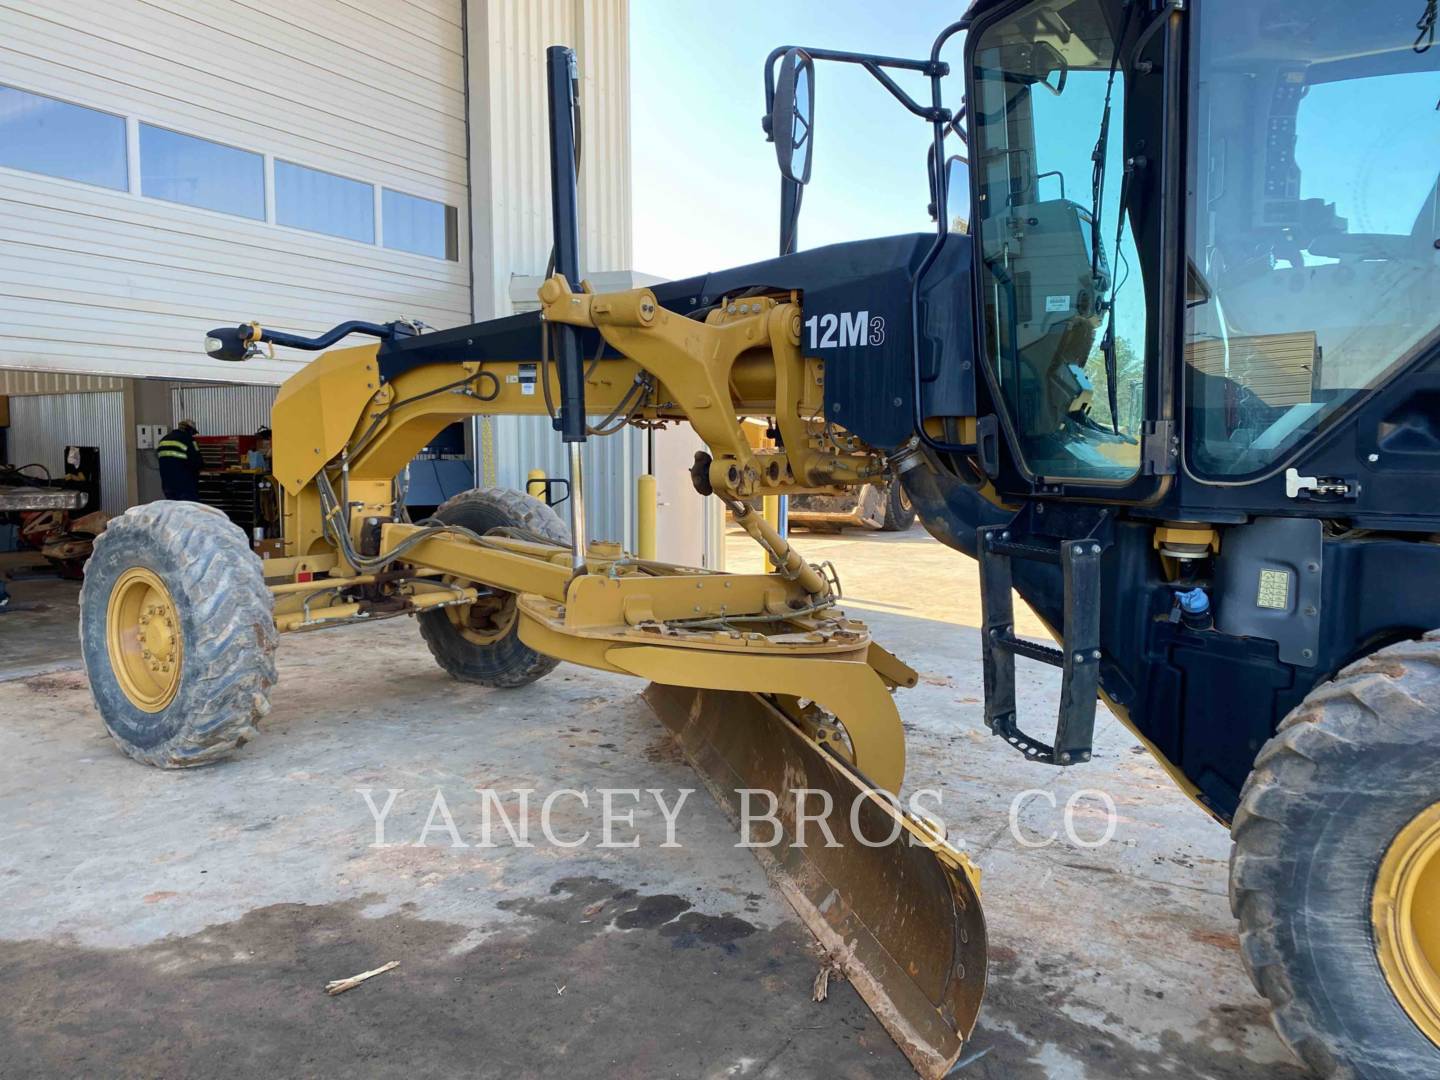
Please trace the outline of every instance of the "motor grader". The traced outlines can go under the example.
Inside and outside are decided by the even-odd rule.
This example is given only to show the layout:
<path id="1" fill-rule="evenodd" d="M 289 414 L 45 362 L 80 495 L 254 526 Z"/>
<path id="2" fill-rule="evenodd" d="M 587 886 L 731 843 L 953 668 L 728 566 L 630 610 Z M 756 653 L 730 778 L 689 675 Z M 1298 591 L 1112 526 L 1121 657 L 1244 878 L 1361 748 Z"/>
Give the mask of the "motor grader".
<path id="1" fill-rule="evenodd" d="M 797 526 L 812 531 L 839 532 L 848 527 L 891 532 L 903 532 L 913 527 L 916 517 L 908 496 L 893 475 L 887 475 L 881 482 L 817 493 L 792 494 L 777 502 L 772 510 L 762 504 L 760 508 L 774 513 L 779 527 L 785 532 Z M 769 419 L 749 418 L 743 426 L 752 449 L 774 449 L 779 430 L 769 425 Z"/>
<path id="2" fill-rule="evenodd" d="M 739 788 L 823 789 L 861 813 L 833 817 L 839 848 L 780 846 L 764 855 L 776 881 L 924 1075 L 943 1076 L 964 1052 L 985 988 L 985 933 L 975 869 L 927 820 L 899 808 L 905 749 L 891 692 L 916 678 L 840 609 L 836 574 L 805 562 L 749 505 L 756 497 L 849 489 L 894 472 L 931 535 L 980 561 L 985 724 L 1039 769 L 1084 767 L 1100 698 L 1190 796 L 1234 835 L 1230 887 L 1245 961 L 1288 1046 L 1322 1076 L 1440 1077 L 1440 235 L 1440 61 L 1430 0 L 980 0 L 918 59 L 785 46 L 765 62 L 766 121 L 781 166 L 781 257 L 651 288 L 601 295 L 582 285 L 576 236 L 574 57 L 552 48 L 547 66 L 555 256 L 538 312 L 427 334 L 405 324 L 346 323 L 313 340 L 250 323 L 213 331 L 206 349 L 227 362 L 269 346 L 322 351 L 357 333 L 374 342 L 326 352 L 285 383 L 274 407 L 275 475 L 283 490 L 285 557 L 260 562 L 219 514 L 191 504 L 150 503 L 113 522 L 87 567 L 81 628 L 94 696 L 110 732 L 131 755 L 161 766 L 204 764 L 246 741 L 267 709 L 276 634 L 414 613 L 437 662 L 455 677 L 501 688 L 535 681 L 562 659 L 650 680 L 648 695 L 718 799 L 733 808 Z M 594 429 L 687 421 L 707 444 L 692 473 L 698 491 L 721 498 L 778 569 L 763 575 L 713 573 L 641 560 L 586 536 L 579 446 Z M 933 232 L 798 250 L 800 196 L 811 177 L 816 63 L 857 64 L 926 126 Z M 570 452 L 570 522 L 518 492 L 473 491 L 410 523 L 395 479 L 432 433 L 459 417 L 550 412 Z M 1017 658 L 1060 669 L 1054 735 L 1017 714 Z M 1053 648 L 1015 634 L 1015 591 L 1053 631 Z M 751 447 L 743 417 L 767 417 L 775 446 Z M 861 843 L 894 827 L 898 843 Z"/>

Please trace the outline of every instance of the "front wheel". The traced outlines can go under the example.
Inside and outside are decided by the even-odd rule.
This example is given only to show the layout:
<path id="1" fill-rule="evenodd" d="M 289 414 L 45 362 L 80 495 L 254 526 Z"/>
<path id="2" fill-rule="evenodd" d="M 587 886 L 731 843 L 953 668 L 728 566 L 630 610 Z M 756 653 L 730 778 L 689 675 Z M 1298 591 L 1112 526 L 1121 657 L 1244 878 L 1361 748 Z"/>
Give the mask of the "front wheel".
<path id="1" fill-rule="evenodd" d="M 531 684 L 553 670 L 559 661 L 529 648 L 519 637 L 516 595 L 495 590 L 473 603 L 424 612 L 417 616 L 422 637 L 439 665 L 455 679 L 491 687 L 513 688 Z M 569 532 L 556 513 L 544 502 L 529 495 L 506 489 L 474 489 L 453 497 L 438 508 L 433 518 L 441 522 L 459 526 L 483 536 L 498 529 L 569 546 Z"/>
<path id="2" fill-rule="evenodd" d="M 916 519 L 916 512 L 908 496 L 898 478 L 892 477 L 885 486 L 883 519 L 880 527 L 882 531 L 894 532 L 905 531 L 912 527 Z"/>
<path id="3" fill-rule="evenodd" d="M 244 533 L 217 509 L 191 502 L 159 501 L 132 508 L 112 521 L 98 537 L 85 567 L 80 599 L 80 631 L 82 651 L 95 704 L 111 736 L 124 752 L 142 762 L 166 768 L 198 766 L 217 760 L 255 736 L 258 722 L 269 710 L 268 692 L 276 680 L 274 657 L 277 639 L 271 595 L 265 585 L 262 561 L 251 551 Z"/>
<path id="4" fill-rule="evenodd" d="M 1440 632 L 1381 650 L 1313 690 L 1260 752 L 1234 820 L 1230 886 L 1232 905 L 1240 923 L 1243 956 L 1256 987 L 1271 1002 L 1275 1027 L 1294 1053 L 1321 1076 L 1386 1080 L 1440 1077 Z"/>

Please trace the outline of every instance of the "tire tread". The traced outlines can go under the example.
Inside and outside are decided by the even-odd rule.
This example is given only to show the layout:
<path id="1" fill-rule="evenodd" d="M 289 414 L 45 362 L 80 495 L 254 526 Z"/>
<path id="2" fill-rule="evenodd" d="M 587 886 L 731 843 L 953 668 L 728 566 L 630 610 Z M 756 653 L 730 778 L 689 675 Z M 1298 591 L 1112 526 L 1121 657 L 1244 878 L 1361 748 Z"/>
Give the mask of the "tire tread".
<path id="1" fill-rule="evenodd" d="M 165 577 L 176 605 L 189 610 L 200 633 L 185 637 L 185 677 L 181 689 L 204 686 L 204 692 L 185 695 L 191 707 L 174 736 L 150 748 L 130 744 L 107 722 L 107 729 L 123 751 L 140 761 L 165 768 L 194 767 L 222 757 L 258 735 L 258 722 L 269 713 L 269 691 L 276 681 L 275 654 L 278 636 L 273 619 L 273 599 L 265 583 L 262 560 L 251 550 L 244 533 L 221 511 L 199 503 L 158 501 L 132 508 L 112 521 L 96 541 L 81 593 L 81 641 L 87 644 L 87 591 L 98 587 L 97 576 L 108 567 L 111 552 L 129 536 L 170 554 L 179 572 Z M 104 717 L 108 707 L 97 687 L 95 666 L 110 661 L 87 647 L 85 658 L 95 702 Z M 109 596 L 92 598 L 101 613 Z"/>
<path id="2" fill-rule="evenodd" d="M 1401 741 L 1429 714 L 1424 695 L 1440 696 L 1440 634 L 1430 633 L 1422 639 L 1394 644 L 1344 668 L 1333 681 L 1318 686 L 1280 724 L 1275 735 L 1261 748 L 1232 821 L 1232 849 L 1229 874 L 1231 909 L 1239 921 L 1242 958 L 1256 990 L 1270 1002 L 1275 1029 L 1295 1054 L 1320 1077 L 1401 1076 L 1382 1064 L 1356 1072 L 1349 1046 L 1316 1011 L 1307 994 L 1298 992 L 1286 959 L 1287 913 L 1278 909 L 1277 897 L 1285 895 L 1293 847 L 1304 840 L 1296 832 L 1313 807 L 1323 804 L 1340 769 L 1332 764 L 1355 761 L 1373 743 Z"/>
<path id="3" fill-rule="evenodd" d="M 417 619 L 422 638 L 439 666 L 457 680 L 498 688 L 512 689 L 528 685 L 550 673 L 560 662 L 556 659 L 531 649 L 513 636 L 489 646 L 471 646 L 467 649 L 457 649 L 457 637 L 444 610 L 423 614 Z M 561 544 L 569 545 L 569 530 L 552 508 L 538 498 L 510 489 L 472 489 L 454 496 L 438 507 L 434 516 L 442 521 L 471 509 L 485 509 L 506 519 L 505 529 L 518 528 Z M 483 673 L 473 664 L 474 651 L 483 650 L 500 663 L 487 664 Z"/>

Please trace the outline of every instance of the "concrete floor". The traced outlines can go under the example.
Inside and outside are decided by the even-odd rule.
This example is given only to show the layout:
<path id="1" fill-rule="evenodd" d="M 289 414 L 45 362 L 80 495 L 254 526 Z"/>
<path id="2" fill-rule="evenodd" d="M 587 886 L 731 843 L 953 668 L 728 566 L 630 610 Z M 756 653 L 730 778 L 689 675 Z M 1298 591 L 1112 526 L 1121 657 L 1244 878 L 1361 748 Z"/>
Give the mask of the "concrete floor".
<path id="1" fill-rule="evenodd" d="M 524 691 L 489 691 L 452 682 L 439 673 L 408 620 L 285 638 L 271 716 L 262 737 L 219 766 L 184 774 L 145 769 L 119 754 L 101 727 L 78 669 L 0 683 L 0 1075 L 252 1076 L 257 1075 L 848 1077 L 910 1075 L 906 1062 L 847 984 L 819 1005 L 809 999 L 817 962 L 807 936 L 702 790 L 683 805 L 672 849 L 654 804 L 636 814 L 637 849 L 522 847 L 480 847 L 483 789 L 664 788 L 667 800 L 698 783 L 640 699 L 636 682 L 566 666 Z M 924 673 L 921 685 L 899 699 L 910 741 L 908 788 L 939 787 L 952 836 L 982 865 L 991 945 L 990 990 L 971 1051 L 987 1051 L 960 1075 L 993 1079 L 1297 1078 L 1241 968 L 1225 895 L 1226 833 L 1180 795 L 1115 720 L 1103 719 L 1094 763 L 1064 773 L 1028 763 L 981 728 L 975 567 L 916 531 L 900 535 L 801 536 L 804 553 L 837 562 L 852 610 L 872 622 L 877 638 Z M 1065 800 L 1084 788 L 1105 790 L 1120 809 L 1114 841 L 1100 848 L 1037 844 L 1061 829 Z M 14 671 L 56 624 L 25 612 L 0 617 L 0 668 Z M 1053 713 L 1056 683 L 1050 669 L 1029 669 L 1022 707 L 1037 723 Z M 599 828 L 600 809 L 561 802 L 554 823 L 563 840 Z M 338 998 L 326 997 L 323 984 L 395 959 L 400 967 Z M 466 847 L 453 847 L 439 814 L 424 846 L 416 846 L 440 789 Z M 379 848 L 363 788 L 383 807 L 387 789 L 399 789 Z M 1083 839 L 1104 828 L 1092 796 L 1077 821 Z M 1014 795 L 1039 790 L 1021 808 L 1018 838 L 1007 821 Z M 752 566 L 749 542 L 736 538 L 732 570 Z"/>
<path id="2" fill-rule="evenodd" d="M 64 580 L 50 572 L 45 560 L 34 551 L 21 553 L 0 553 L 0 574 L 11 597 L 10 602 L 0 613 L 0 679 L 23 677 L 74 668 L 81 660 L 77 633 L 79 581 Z"/>

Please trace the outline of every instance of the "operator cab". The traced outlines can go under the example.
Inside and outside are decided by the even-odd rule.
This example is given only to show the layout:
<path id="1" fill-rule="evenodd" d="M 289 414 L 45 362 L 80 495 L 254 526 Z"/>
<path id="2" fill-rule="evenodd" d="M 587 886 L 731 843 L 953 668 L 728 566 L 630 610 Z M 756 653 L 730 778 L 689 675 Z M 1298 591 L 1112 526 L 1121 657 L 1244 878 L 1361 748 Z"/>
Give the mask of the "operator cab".
<path id="1" fill-rule="evenodd" d="M 900 446 L 907 414 L 916 440 L 965 483 L 1016 498 L 1045 495 L 1188 510 L 1264 511 L 1284 500 L 1337 493 L 1357 499 L 1357 510 L 1396 516 L 1377 480 L 1346 479 L 1357 451 L 1366 463 L 1397 462 L 1440 481 L 1440 392 L 1396 390 L 1399 369 L 1435 366 L 1440 289 L 1440 51 L 1416 39 L 1416 14 L 1434 7 L 1425 0 L 1212 0 L 1184 6 L 1176 0 L 975 0 L 965 18 L 942 31 L 926 60 L 782 47 L 767 60 L 767 131 L 775 142 L 782 176 L 781 255 L 792 254 L 801 194 L 813 164 L 814 61 L 859 64 L 934 131 L 928 169 L 937 236 L 909 280 L 909 298 L 886 298 L 888 355 L 909 370 L 875 375 L 877 357 L 856 355 L 831 368 L 839 387 L 826 416 L 882 449 Z M 943 106 L 941 49 L 965 31 L 965 105 L 954 111 Z M 917 72 L 930 81 L 931 102 L 916 99 L 886 72 Z M 964 141 L 964 156 L 945 159 L 945 139 Z M 873 317 L 880 299 L 863 296 L 852 305 Z M 911 321 L 917 332 L 904 342 L 893 331 Z M 950 190 L 956 161 L 967 190 Z"/>
<path id="2" fill-rule="evenodd" d="M 970 114 L 977 171 L 976 216 L 980 222 L 981 308 L 987 360 L 1010 434 L 1024 468 L 1034 475 L 1123 482 L 1138 469 L 1141 403 L 1134 394 L 1146 325 L 1146 304 L 1132 282 L 1123 306 L 1116 302 L 1139 262 L 1127 230 L 1113 271 L 1110 256 L 1121 200 L 1128 195 L 1121 137 L 1125 78 L 1116 61 L 1116 28 L 1109 6 L 1093 0 L 1066 3 L 1041 0 L 983 32 L 975 46 Z"/>
<path id="3" fill-rule="evenodd" d="M 1227 481 L 1261 475 L 1404 361 L 1434 331 L 1440 309 L 1440 122 L 1440 50 L 1419 50 L 1412 44 L 1417 4 L 1386 5 L 1379 18 L 1373 5 L 1320 4 L 1284 19 L 1248 4 L 1207 4 L 1196 25 L 1196 116 L 1189 145 L 1197 164 L 1187 247 L 1205 287 L 1187 306 L 1184 331 L 1191 466 L 1204 479 Z"/>
<path id="4" fill-rule="evenodd" d="M 968 45 L 969 109 L 981 291 L 977 312 L 990 393 L 1012 450 L 1002 491 L 1136 486 L 1114 497 L 1143 502 L 1143 471 L 1182 472 L 1202 485 L 1244 485 L 1271 477 L 1434 338 L 1440 305 L 1440 52 L 1415 42 L 1416 4 L 1293 3 L 1211 0 L 1189 9 L 1175 43 L 1156 5 L 1108 0 L 1036 0 L 976 14 Z M 1440 420 L 1422 403 L 1382 425 L 1376 443 L 1440 450 Z M 1147 456 L 1141 447 L 1148 428 L 1173 422 L 1180 441 Z M 1165 295 L 1176 271 L 1185 279 L 1183 296 Z M 1173 61 L 1188 48 L 1187 83 Z"/>

